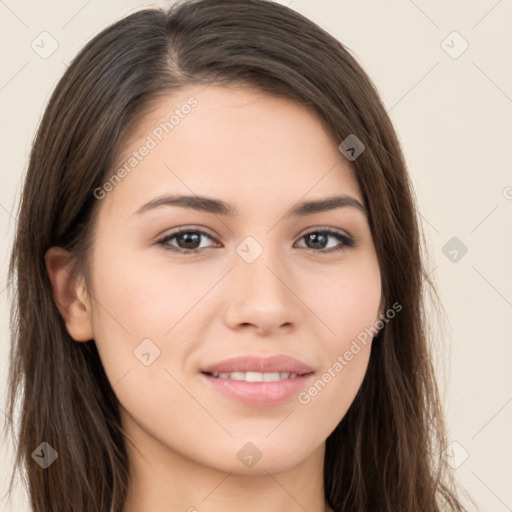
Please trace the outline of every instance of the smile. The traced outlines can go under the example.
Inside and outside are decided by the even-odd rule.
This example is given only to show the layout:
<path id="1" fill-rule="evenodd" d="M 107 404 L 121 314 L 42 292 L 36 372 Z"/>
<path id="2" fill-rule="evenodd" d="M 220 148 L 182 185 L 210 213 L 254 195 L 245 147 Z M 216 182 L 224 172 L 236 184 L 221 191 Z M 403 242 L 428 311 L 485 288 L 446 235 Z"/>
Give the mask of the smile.
<path id="1" fill-rule="evenodd" d="M 215 373 L 210 374 L 216 378 L 250 382 L 276 382 L 276 381 L 292 379 L 296 377 L 296 373 L 284 372 L 271 372 L 265 373 L 259 372 L 250 371 L 246 372 Z"/>

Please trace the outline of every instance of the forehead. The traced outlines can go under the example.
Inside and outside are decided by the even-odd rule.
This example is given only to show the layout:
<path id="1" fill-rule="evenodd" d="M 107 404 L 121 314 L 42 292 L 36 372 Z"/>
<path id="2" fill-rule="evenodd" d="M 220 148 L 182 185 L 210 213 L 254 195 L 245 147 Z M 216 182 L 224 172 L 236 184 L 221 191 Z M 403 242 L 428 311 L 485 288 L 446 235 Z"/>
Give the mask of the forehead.
<path id="1" fill-rule="evenodd" d="M 123 180 L 108 195 L 110 199 L 123 196 L 133 202 L 149 200 L 157 194 L 168 193 L 183 193 L 215 196 L 236 204 L 268 204 L 272 202 L 293 203 L 305 196 L 324 196 L 335 191 L 352 195 L 362 201 L 361 192 L 352 167 L 338 149 L 338 143 L 326 125 L 311 108 L 286 98 L 273 96 L 253 88 L 196 85 L 175 91 L 154 101 L 132 129 L 112 172 L 124 167 Z"/>

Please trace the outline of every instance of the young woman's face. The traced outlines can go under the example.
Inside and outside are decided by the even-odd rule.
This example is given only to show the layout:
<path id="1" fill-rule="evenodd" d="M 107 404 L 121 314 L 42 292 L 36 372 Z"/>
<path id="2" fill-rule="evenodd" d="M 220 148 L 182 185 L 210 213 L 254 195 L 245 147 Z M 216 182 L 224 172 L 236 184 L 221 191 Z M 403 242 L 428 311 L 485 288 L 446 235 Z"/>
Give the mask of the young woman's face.
<path id="1" fill-rule="evenodd" d="M 120 402 L 123 426 L 145 455 L 169 462 L 177 457 L 226 472 L 259 473 L 280 471 L 323 454 L 324 442 L 348 410 L 362 382 L 370 355 L 370 343 L 357 342 L 357 336 L 380 319 L 381 279 L 376 254 L 358 182 L 349 161 L 338 151 L 338 143 L 316 116 L 304 106 L 250 89 L 217 87 L 188 87 L 160 100 L 137 128 L 115 170 L 118 178 L 94 193 L 101 201 L 90 261 L 90 315 L 94 337 L 107 375 Z M 329 209 L 303 207 L 306 202 L 345 197 Z M 177 195 L 188 197 L 176 203 Z"/>

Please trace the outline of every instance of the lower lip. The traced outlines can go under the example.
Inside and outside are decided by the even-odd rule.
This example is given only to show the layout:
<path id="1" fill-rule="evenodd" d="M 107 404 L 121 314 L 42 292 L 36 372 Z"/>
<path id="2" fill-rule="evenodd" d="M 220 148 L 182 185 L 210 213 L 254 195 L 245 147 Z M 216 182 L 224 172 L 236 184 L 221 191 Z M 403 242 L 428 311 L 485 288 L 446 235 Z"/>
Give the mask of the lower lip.
<path id="1" fill-rule="evenodd" d="M 224 378 L 216 378 L 208 374 L 201 373 L 201 377 L 206 381 L 206 383 L 227 396 L 235 399 L 248 405 L 257 406 L 269 406 L 278 404 L 286 401 L 295 396 L 304 388 L 305 384 L 313 375 L 313 373 L 297 376 L 293 378 L 271 382 L 252 382 L 242 381 Z"/>

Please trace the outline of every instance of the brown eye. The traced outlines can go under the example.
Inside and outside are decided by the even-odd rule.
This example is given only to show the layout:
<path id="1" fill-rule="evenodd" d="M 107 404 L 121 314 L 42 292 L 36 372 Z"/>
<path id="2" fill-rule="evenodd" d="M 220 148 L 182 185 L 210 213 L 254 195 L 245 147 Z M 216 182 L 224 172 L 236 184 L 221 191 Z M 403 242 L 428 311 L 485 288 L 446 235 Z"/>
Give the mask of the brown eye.
<path id="1" fill-rule="evenodd" d="M 197 249 L 200 245 L 202 235 L 194 232 L 185 232 L 187 233 L 182 233 L 175 236 L 178 246 L 183 249 Z"/>
<path id="2" fill-rule="evenodd" d="M 352 247 L 354 244 L 353 240 L 349 237 L 336 231 L 328 230 L 320 230 L 318 231 L 311 232 L 300 238 L 305 240 L 306 248 L 323 252 L 330 252 L 344 249 L 347 247 Z M 331 239 L 337 240 L 338 244 L 335 243 L 329 247 L 329 240 Z"/>
<path id="3" fill-rule="evenodd" d="M 213 238 L 207 233 L 201 230 L 184 229 L 169 234 L 157 242 L 167 250 L 182 253 L 188 253 L 197 252 L 205 246 L 201 247 L 201 242 L 204 237 L 213 240 Z M 170 242 L 175 241 L 174 244 Z"/>

